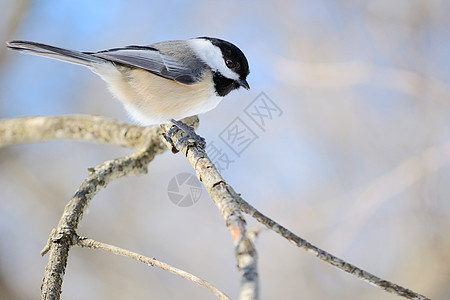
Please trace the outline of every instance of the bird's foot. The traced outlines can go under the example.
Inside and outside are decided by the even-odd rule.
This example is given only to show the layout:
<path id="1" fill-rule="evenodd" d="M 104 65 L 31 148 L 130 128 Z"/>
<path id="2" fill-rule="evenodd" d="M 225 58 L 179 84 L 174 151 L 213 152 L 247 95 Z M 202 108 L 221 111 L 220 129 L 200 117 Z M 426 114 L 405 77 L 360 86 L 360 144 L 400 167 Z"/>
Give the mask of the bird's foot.
<path id="1" fill-rule="evenodd" d="M 180 139 L 177 143 L 176 148 L 179 149 L 179 146 L 184 143 L 190 141 L 196 142 L 198 146 L 204 149 L 205 149 L 206 145 L 206 140 L 195 132 L 194 128 L 186 124 L 181 121 L 176 121 L 178 120 L 171 119 L 171 123 L 176 126 L 172 126 L 168 131 L 166 136 L 171 136 L 175 131 L 179 129 L 186 133 L 186 136 Z"/>

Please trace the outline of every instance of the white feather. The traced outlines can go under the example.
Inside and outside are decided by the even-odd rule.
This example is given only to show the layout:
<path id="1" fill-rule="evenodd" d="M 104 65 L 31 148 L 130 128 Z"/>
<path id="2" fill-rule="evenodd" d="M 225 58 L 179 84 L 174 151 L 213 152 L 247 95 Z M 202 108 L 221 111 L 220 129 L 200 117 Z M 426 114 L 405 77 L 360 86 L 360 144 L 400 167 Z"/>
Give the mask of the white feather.
<path id="1" fill-rule="evenodd" d="M 227 78 L 234 80 L 239 80 L 239 75 L 233 71 L 229 69 L 226 65 L 220 48 L 212 44 L 209 40 L 205 39 L 198 38 L 196 39 L 192 39 L 187 41 L 200 58 L 207 64 L 211 67 L 212 70 L 217 71 L 222 75 Z"/>
<path id="2" fill-rule="evenodd" d="M 163 78 L 141 69 L 130 70 L 126 67 L 119 67 L 119 69 L 111 63 L 108 63 L 91 69 L 109 84 L 109 89 L 123 104 L 132 119 L 143 125 L 149 125 L 166 123 L 170 123 L 171 119 L 179 120 L 186 117 L 207 112 L 211 110 L 217 106 L 223 98 L 215 95 L 214 90 L 214 85 L 211 72 L 206 72 L 203 79 L 199 83 L 192 85 L 183 85 L 168 79 Z"/>

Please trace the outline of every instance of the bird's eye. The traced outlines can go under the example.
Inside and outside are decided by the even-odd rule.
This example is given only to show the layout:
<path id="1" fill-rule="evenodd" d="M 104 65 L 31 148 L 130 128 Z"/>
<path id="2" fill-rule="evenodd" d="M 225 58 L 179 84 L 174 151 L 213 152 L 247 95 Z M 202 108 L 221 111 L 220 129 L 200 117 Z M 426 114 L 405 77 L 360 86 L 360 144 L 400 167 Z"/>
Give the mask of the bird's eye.
<path id="1" fill-rule="evenodd" d="M 235 67 L 235 66 L 234 62 L 230 60 L 226 60 L 226 62 L 225 62 L 227 67 L 230 68 L 230 69 Z"/>

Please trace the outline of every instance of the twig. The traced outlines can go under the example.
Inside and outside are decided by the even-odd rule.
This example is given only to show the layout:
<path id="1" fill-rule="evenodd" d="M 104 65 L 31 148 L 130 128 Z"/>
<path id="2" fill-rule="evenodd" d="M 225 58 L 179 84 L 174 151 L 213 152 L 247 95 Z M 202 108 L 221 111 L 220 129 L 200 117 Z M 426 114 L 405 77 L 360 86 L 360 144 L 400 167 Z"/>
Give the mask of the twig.
<path id="1" fill-rule="evenodd" d="M 251 216 L 271 230 L 280 235 L 295 245 L 313 254 L 320 259 L 346 272 L 375 286 L 379 287 L 388 292 L 410 299 L 425 300 L 429 298 L 391 282 L 380 278 L 343 260 L 315 246 L 298 236 L 261 213 L 233 191 L 238 199 L 240 208 L 243 212 Z"/>
<path id="2" fill-rule="evenodd" d="M 150 266 L 154 266 L 170 272 L 181 277 L 189 280 L 209 290 L 220 299 L 225 300 L 230 300 L 231 298 L 208 282 L 198 277 L 180 269 L 174 267 L 163 262 L 159 261 L 154 258 L 150 258 L 134 252 L 111 245 L 82 237 L 78 237 L 76 244 L 77 246 L 89 248 L 94 249 L 99 249 L 116 254 L 128 257 L 146 264 Z"/>
<path id="3" fill-rule="evenodd" d="M 189 140 L 182 140 L 184 133 L 180 130 L 175 130 L 170 138 L 172 139 L 172 143 L 166 142 L 170 150 L 175 145 L 180 144 L 181 150 L 195 170 L 198 178 L 204 185 L 209 194 L 220 211 L 228 229 L 230 231 L 235 247 L 235 254 L 238 264 L 238 268 L 241 274 L 241 289 L 239 299 L 258 299 L 259 286 L 258 285 L 257 260 L 257 254 L 252 240 L 249 236 L 246 230 L 246 222 L 242 215 L 236 199 L 230 191 L 231 188 L 222 177 L 207 155 L 204 149 L 195 144 L 190 143 Z M 172 126 L 171 125 L 161 126 L 168 132 Z"/>
<path id="4" fill-rule="evenodd" d="M 70 247 L 74 244 L 75 232 L 91 199 L 102 189 L 106 187 L 110 182 L 121 177 L 130 176 L 135 176 L 146 173 L 148 164 L 156 154 L 149 149 L 141 150 L 129 156 L 108 161 L 93 169 L 89 175 L 83 182 L 65 208 L 62 216 L 56 229 L 52 233 L 48 244 L 41 253 L 43 255 L 50 251 L 47 265 L 41 289 L 41 299 L 59 299 L 61 290 L 62 281 L 64 274 Z"/>

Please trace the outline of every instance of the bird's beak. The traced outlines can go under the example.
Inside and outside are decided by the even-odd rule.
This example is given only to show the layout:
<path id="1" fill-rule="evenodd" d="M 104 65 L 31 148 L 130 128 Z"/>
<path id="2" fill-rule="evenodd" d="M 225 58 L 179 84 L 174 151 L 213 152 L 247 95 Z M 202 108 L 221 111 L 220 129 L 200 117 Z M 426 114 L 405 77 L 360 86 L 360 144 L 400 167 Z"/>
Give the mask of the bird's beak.
<path id="1" fill-rule="evenodd" d="M 245 79 L 243 80 L 239 80 L 238 82 L 240 86 L 248 90 L 250 89 L 250 87 L 247 81 Z"/>

